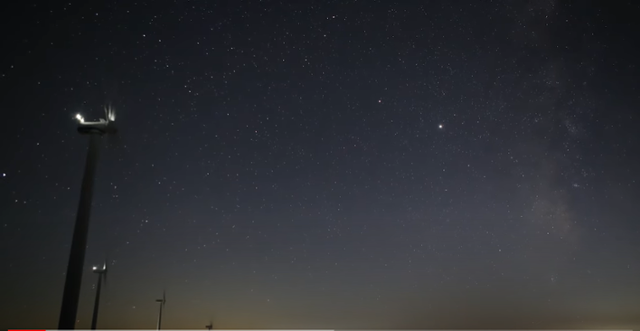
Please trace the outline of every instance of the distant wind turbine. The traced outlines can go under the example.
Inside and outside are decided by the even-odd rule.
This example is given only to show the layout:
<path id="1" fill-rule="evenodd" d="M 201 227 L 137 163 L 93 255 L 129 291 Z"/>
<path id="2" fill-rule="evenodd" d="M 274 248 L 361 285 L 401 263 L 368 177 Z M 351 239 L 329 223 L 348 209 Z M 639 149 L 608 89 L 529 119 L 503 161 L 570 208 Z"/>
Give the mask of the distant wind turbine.
<path id="1" fill-rule="evenodd" d="M 107 264 L 106 259 L 101 269 L 95 266 L 93 268 L 93 272 L 98 274 L 98 280 L 95 300 L 92 320 L 91 329 L 95 331 L 97 324 L 99 307 L 102 281 L 104 280 L 105 288 L 107 285 Z"/>
<path id="2" fill-rule="evenodd" d="M 156 303 L 157 301 L 159 304 L 159 312 L 157 326 L 157 330 L 161 330 L 162 314 L 164 305 L 166 304 L 166 294 L 164 290 L 162 299 L 156 299 Z"/>

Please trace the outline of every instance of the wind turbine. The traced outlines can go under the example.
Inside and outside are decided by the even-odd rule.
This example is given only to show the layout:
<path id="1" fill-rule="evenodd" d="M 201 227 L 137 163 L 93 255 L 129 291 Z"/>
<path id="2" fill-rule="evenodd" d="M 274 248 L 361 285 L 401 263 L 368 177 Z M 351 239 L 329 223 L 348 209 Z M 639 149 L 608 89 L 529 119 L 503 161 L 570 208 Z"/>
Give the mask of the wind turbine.
<path id="1" fill-rule="evenodd" d="M 58 329 L 74 329 L 75 325 L 80 293 L 89 225 L 93 191 L 93 187 L 98 157 L 98 149 L 101 136 L 114 134 L 118 131 L 114 125 L 115 117 L 115 110 L 109 106 L 105 108 L 105 119 L 100 119 L 96 122 L 87 122 L 82 115 L 78 114 L 74 117 L 78 122 L 78 132 L 89 136 L 89 146 L 82 183 L 80 200 L 76 218 L 67 269 Z"/>
<path id="2" fill-rule="evenodd" d="M 162 316 L 163 308 L 166 302 L 166 294 L 164 290 L 162 299 L 156 299 L 156 303 L 157 301 L 159 304 L 159 312 L 157 326 L 157 330 L 160 330 L 161 328 Z"/>
<path id="3" fill-rule="evenodd" d="M 99 307 L 101 290 L 101 285 L 103 278 L 106 288 L 107 280 L 107 264 L 106 259 L 101 269 L 95 266 L 93 268 L 94 273 L 98 274 L 98 280 L 94 307 L 91 327 L 92 331 L 96 329 L 98 316 Z"/>
<path id="4" fill-rule="evenodd" d="M 212 330 L 213 326 L 211 319 L 209 324 L 205 326 L 207 329 L 208 330 Z"/>

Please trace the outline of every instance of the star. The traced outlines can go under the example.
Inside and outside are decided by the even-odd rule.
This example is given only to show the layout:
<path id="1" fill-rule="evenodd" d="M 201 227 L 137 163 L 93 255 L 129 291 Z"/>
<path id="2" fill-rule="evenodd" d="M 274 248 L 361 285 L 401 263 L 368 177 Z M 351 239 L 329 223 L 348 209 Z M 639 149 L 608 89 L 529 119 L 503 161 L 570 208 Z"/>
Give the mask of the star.
<path id="1" fill-rule="evenodd" d="M 69 281 L 81 287 L 78 329 L 89 327 L 87 311 L 95 305 L 97 272 L 106 258 L 119 260 L 99 305 L 99 329 L 143 329 L 152 327 L 160 312 L 154 302 L 165 288 L 171 289 L 165 329 L 199 329 L 212 319 L 217 329 L 288 329 L 463 328 L 493 328 L 495 323 L 543 329 L 563 320 L 578 329 L 612 322 L 626 329 L 640 329 L 638 307 L 615 312 L 614 306 L 640 307 L 640 295 L 626 289 L 637 287 L 637 225 L 632 213 L 640 196 L 636 131 L 640 119 L 628 110 L 636 107 L 638 83 L 628 77 L 636 69 L 640 49 L 618 40 L 631 39 L 634 20 L 614 14 L 614 7 L 595 12 L 582 0 L 563 7 L 559 1 L 487 1 L 479 11 L 474 1 L 408 3 L 394 7 L 383 1 L 351 1 L 343 6 L 325 4 L 301 8 L 264 2 L 252 7 L 240 1 L 218 11 L 213 2 L 181 7 L 157 2 L 152 13 L 142 8 L 102 5 L 82 8 L 67 4 L 53 12 L 24 10 L 23 25 L 41 27 L 52 19 L 68 21 L 70 29 L 54 29 L 36 39 L 30 29 L 17 29 L 6 48 L 12 61 L 0 70 L 6 104 L 21 105 L 20 119 L 3 127 L 0 185 L 1 242 L 14 250 L 0 256 L 10 270 L 0 283 L 0 292 L 11 303 L 4 324 L 25 328 L 35 319 L 44 326 L 57 324 L 77 216 L 92 205 L 85 252 L 85 263 Z M 110 118 L 110 103 L 122 110 L 121 135 L 98 140 L 78 132 L 73 123 Z M 51 270 L 57 277 L 38 284 L 38 305 L 28 305 L 33 270 Z M 95 176 L 91 195 L 81 195 L 89 149 L 99 155 L 86 177 Z M 70 56 L 61 44 L 97 46 L 92 54 Z M 590 315 L 582 325 L 575 316 Z M 17 249 L 27 245 L 48 249 Z M 492 320 L 507 313 L 507 321 Z"/>

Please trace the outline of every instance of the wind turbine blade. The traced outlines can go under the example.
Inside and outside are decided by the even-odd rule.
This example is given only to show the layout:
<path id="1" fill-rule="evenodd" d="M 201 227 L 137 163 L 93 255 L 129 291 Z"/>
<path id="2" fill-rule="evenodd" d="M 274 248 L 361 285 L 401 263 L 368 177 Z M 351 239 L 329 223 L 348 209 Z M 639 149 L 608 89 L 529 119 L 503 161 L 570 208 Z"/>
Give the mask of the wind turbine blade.
<path id="1" fill-rule="evenodd" d="M 163 300 L 162 304 L 164 305 L 166 302 L 166 290 L 163 290 Z"/>

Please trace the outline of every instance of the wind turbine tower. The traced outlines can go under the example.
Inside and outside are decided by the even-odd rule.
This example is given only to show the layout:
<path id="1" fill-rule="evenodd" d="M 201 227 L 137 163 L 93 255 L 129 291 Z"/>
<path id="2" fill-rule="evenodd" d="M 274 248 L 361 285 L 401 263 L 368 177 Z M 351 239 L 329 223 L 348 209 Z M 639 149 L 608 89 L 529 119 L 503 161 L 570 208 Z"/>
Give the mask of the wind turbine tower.
<path id="1" fill-rule="evenodd" d="M 89 146 L 82 183 L 80 200 L 75 223 L 68 264 L 58 327 L 59 330 L 75 328 L 77 311 L 79 300 L 87 241 L 92 200 L 94 180 L 96 169 L 100 139 L 102 135 L 113 134 L 117 131 L 113 123 L 115 119 L 115 111 L 110 107 L 105 107 L 106 119 L 101 119 L 96 122 L 88 122 L 79 114 L 75 117 L 78 122 L 78 132 L 89 136 Z"/>
<path id="2" fill-rule="evenodd" d="M 102 269 L 95 266 L 93 268 L 93 272 L 98 274 L 98 280 L 94 307 L 92 320 L 91 327 L 92 330 L 95 330 L 97 325 L 99 307 L 101 290 L 101 286 L 103 279 L 106 287 L 107 279 L 107 264 L 105 260 Z"/>
<path id="3" fill-rule="evenodd" d="M 159 312 L 157 326 L 157 330 L 161 330 L 162 315 L 164 304 L 165 306 L 166 300 L 166 294 L 164 290 L 162 299 L 156 299 L 156 303 L 157 301 L 159 304 Z"/>

